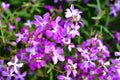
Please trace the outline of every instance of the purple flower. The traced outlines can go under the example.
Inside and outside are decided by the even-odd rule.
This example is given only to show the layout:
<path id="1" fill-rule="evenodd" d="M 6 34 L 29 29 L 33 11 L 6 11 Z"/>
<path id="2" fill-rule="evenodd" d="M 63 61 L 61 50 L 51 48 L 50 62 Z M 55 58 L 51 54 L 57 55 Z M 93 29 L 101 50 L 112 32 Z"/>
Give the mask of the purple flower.
<path id="1" fill-rule="evenodd" d="M 108 49 L 105 45 L 103 45 L 102 41 L 98 40 L 99 46 L 98 45 L 98 50 L 102 51 L 103 55 L 104 53 L 103 57 L 105 58 L 110 56 Z"/>
<path id="2" fill-rule="evenodd" d="M 55 65 L 56 63 L 57 65 L 58 59 L 60 61 L 64 61 L 65 59 L 63 55 L 60 55 L 63 53 L 63 49 L 58 47 L 59 48 L 54 48 L 53 50 L 53 54 L 52 59 Z"/>
<path id="3" fill-rule="evenodd" d="M 79 46 L 77 48 L 78 52 L 82 53 L 84 56 L 84 54 L 88 54 L 88 52 L 89 54 L 88 49 L 84 49 Z"/>
<path id="4" fill-rule="evenodd" d="M 93 62 L 96 60 L 97 60 L 97 56 L 95 54 L 93 57 L 92 53 L 90 57 L 88 54 L 83 54 L 82 52 L 81 56 L 82 55 L 84 59 L 82 60 L 83 62 L 81 66 L 84 68 L 88 69 L 89 68 L 93 68 L 97 65 Z"/>
<path id="5" fill-rule="evenodd" d="M 45 46 L 44 44 L 45 48 L 45 53 L 48 54 L 52 52 L 53 52 L 54 46 L 55 48 L 55 43 L 47 41 L 44 42 Z"/>
<path id="6" fill-rule="evenodd" d="M 3 71 L 4 67 L 4 60 L 0 60 L 0 71 Z"/>
<path id="7" fill-rule="evenodd" d="M 102 66 L 98 66 L 104 68 L 105 71 L 108 72 L 108 68 L 106 67 L 110 66 L 110 62 L 108 61 L 106 62 L 102 60 L 98 60 L 101 65 Z"/>
<path id="8" fill-rule="evenodd" d="M 40 68 L 44 66 L 46 63 L 43 59 L 44 58 L 44 54 L 39 54 L 41 53 L 34 55 L 29 63 L 29 66 L 31 70 L 35 70 L 36 68 Z"/>
<path id="9" fill-rule="evenodd" d="M 120 75 L 115 66 L 111 66 L 109 69 L 108 75 L 109 74 L 107 78 L 113 80 L 119 80 L 120 79 Z"/>
<path id="10" fill-rule="evenodd" d="M 32 22 L 30 20 L 26 20 L 28 21 L 24 23 L 25 26 L 29 26 L 31 29 L 32 25 Z"/>
<path id="11" fill-rule="evenodd" d="M 114 6 L 116 9 L 116 11 L 120 11 L 120 0 L 116 0 L 118 1 L 114 4 Z"/>
<path id="12" fill-rule="evenodd" d="M 39 28 L 40 31 L 42 31 L 46 28 L 48 27 L 49 17 L 50 19 L 50 14 L 49 13 L 45 13 L 43 16 L 43 19 L 41 16 L 37 15 L 34 16 L 35 20 L 32 21 L 33 24 L 38 28 Z"/>
<path id="13" fill-rule="evenodd" d="M 116 7 L 111 7 L 110 10 L 110 15 L 113 15 L 115 18 L 117 16 L 117 12 L 115 8 Z"/>
<path id="14" fill-rule="evenodd" d="M 10 23 L 8 23 L 9 28 L 9 32 L 10 32 L 17 27 L 15 26 Z"/>
<path id="15" fill-rule="evenodd" d="M 59 28 L 60 27 L 61 27 L 59 24 L 60 20 L 61 22 L 61 17 L 59 16 L 55 19 L 56 20 L 51 22 L 53 30 L 52 29 L 53 33 L 54 33 L 58 32 Z"/>
<path id="16" fill-rule="evenodd" d="M 120 43 L 120 33 L 117 31 L 115 31 L 113 35 L 115 40 L 116 40 L 117 43 Z"/>
<path id="17" fill-rule="evenodd" d="M 111 61 L 114 66 L 115 67 L 119 69 L 120 63 L 120 58 L 115 58 L 117 59 L 112 59 Z"/>
<path id="18" fill-rule="evenodd" d="M 29 33 L 26 27 L 24 27 L 20 30 L 22 31 L 14 35 L 17 37 L 16 41 L 17 43 L 21 41 L 25 41 L 24 42 L 28 41 L 29 37 Z"/>
<path id="19" fill-rule="evenodd" d="M 74 24 L 76 25 L 72 24 L 71 27 L 71 31 L 68 32 L 71 36 L 73 39 L 76 35 L 79 36 L 80 35 L 79 31 L 78 31 L 80 27 L 78 24 Z"/>
<path id="20" fill-rule="evenodd" d="M 58 75 L 57 78 L 59 80 L 72 80 L 72 78 L 67 75 L 68 76 Z"/>
<path id="21" fill-rule="evenodd" d="M 77 35 L 78 37 L 80 35 L 79 31 L 78 31 L 80 27 L 76 22 L 76 24 L 66 23 L 64 25 L 64 31 L 63 29 L 64 36 L 67 36 L 69 38 L 73 38 Z"/>
<path id="22" fill-rule="evenodd" d="M 40 68 L 44 66 L 45 65 L 45 61 L 43 60 L 44 56 L 43 54 L 38 54 L 32 57 L 36 60 L 35 61 L 36 68 Z"/>
<path id="23" fill-rule="evenodd" d="M 41 43 L 39 42 L 42 37 L 42 34 L 40 33 L 36 33 L 39 31 L 35 31 L 35 33 L 34 31 L 32 35 L 34 35 L 30 38 L 29 39 L 28 44 L 29 44 L 35 48 L 36 47 Z"/>
<path id="24" fill-rule="evenodd" d="M 28 61 L 28 55 L 26 51 L 27 50 L 21 49 L 17 51 L 16 55 L 19 60 L 23 60 Z"/>
<path id="25" fill-rule="evenodd" d="M 9 65 L 7 66 L 13 66 L 15 74 L 16 73 L 18 72 L 18 68 L 21 68 L 23 65 L 23 63 L 18 63 L 18 59 L 15 55 L 14 62 L 10 62 L 6 63 Z"/>
<path id="26" fill-rule="evenodd" d="M 29 59 L 31 59 L 33 55 L 37 54 L 39 52 L 37 50 L 39 49 L 35 46 L 32 47 L 28 48 L 30 47 L 26 48 L 26 52 L 30 53 L 29 54 Z"/>
<path id="27" fill-rule="evenodd" d="M 25 77 L 27 73 L 25 72 L 24 71 L 21 75 L 18 71 L 18 73 L 14 75 L 15 79 L 16 80 L 25 80 L 24 77 Z"/>
<path id="28" fill-rule="evenodd" d="M 2 6 L 1 6 L 3 10 L 8 10 L 10 6 L 10 4 L 8 3 L 2 2 Z"/>
<path id="29" fill-rule="evenodd" d="M 65 16 L 67 18 L 72 18 L 73 21 L 79 21 L 81 17 L 80 13 L 81 15 L 82 12 L 77 9 L 75 9 L 73 3 L 70 8 L 71 9 L 66 9 Z"/>
<path id="30" fill-rule="evenodd" d="M 19 18 L 18 16 L 16 19 L 16 22 L 20 22 L 21 20 L 20 16 Z"/>
<path id="31" fill-rule="evenodd" d="M 89 2 L 91 0 L 83 0 L 83 4 L 84 2 L 85 4 Z"/>
<path id="32" fill-rule="evenodd" d="M 63 38 L 62 41 L 64 44 L 70 44 L 71 43 L 71 39 L 69 38 Z"/>
<path id="33" fill-rule="evenodd" d="M 110 15 L 113 15 L 115 18 L 118 14 L 119 11 L 120 13 L 120 0 L 117 0 L 115 4 L 114 2 L 114 5 L 110 7 Z"/>
<path id="34" fill-rule="evenodd" d="M 70 59 L 68 59 L 68 63 L 65 67 L 66 71 L 67 71 L 67 75 L 71 75 L 69 74 L 73 73 L 73 76 L 76 77 L 77 73 L 77 69 L 76 71 L 77 67 L 77 63 L 74 63 L 73 65 L 73 61 Z"/>
<path id="35" fill-rule="evenodd" d="M 53 12 L 54 8 L 53 6 L 49 5 L 45 5 L 44 8 L 51 12 Z"/>
<path id="36" fill-rule="evenodd" d="M 55 40 L 57 42 L 59 42 L 60 38 L 61 40 L 60 33 L 62 30 L 62 28 L 59 23 L 61 21 L 61 17 L 59 16 L 54 20 L 56 21 L 51 21 L 51 27 L 52 29 L 51 30 L 47 30 L 46 33 L 46 37 L 47 35 L 50 39 L 52 36 L 53 40 Z"/>
<path id="37" fill-rule="evenodd" d="M 23 37 L 26 35 L 23 33 L 24 34 L 18 33 L 14 36 L 18 37 L 16 40 L 17 43 L 21 41 L 22 39 L 26 39 L 26 37 Z"/>
<path id="38" fill-rule="evenodd" d="M 54 0 L 54 3 L 57 3 L 58 1 L 59 0 Z"/>
<path id="39" fill-rule="evenodd" d="M 115 57 L 116 56 L 120 56 L 120 52 L 114 52 Z"/>
<path id="40" fill-rule="evenodd" d="M 9 68 L 7 68 L 7 71 L 2 71 L 2 76 L 6 77 L 6 80 L 11 80 L 11 79 L 14 75 L 14 70 L 12 69 L 9 70 Z"/>

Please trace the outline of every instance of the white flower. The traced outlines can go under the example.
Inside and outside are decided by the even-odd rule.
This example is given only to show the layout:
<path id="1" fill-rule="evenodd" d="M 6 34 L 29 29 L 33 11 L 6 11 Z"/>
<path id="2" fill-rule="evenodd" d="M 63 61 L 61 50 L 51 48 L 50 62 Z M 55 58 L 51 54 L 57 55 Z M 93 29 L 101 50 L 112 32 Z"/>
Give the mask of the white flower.
<path id="1" fill-rule="evenodd" d="M 79 21 L 81 17 L 80 13 L 81 15 L 82 12 L 77 9 L 75 9 L 73 3 L 70 8 L 71 9 L 66 9 L 65 16 L 67 18 L 71 18 L 75 21 Z"/>
<path id="2" fill-rule="evenodd" d="M 26 20 L 28 21 L 24 23 L 25 26 L 29 26 L 31 29 L 32 25 L 32 22 L 30 20 Z"/>
<path id="3" fill-rule="evenodd" d="M 18 59 L 15 55 L 14 62 L 10 62 L 6 63 L 9 65 L 7 66 L 13 66 L 14 68 L 15 73 L 19 73 L 18 72 L 17 68 L 21 68 L 23 65 L 23 63 L 17 63 L 18 61 Z"/>

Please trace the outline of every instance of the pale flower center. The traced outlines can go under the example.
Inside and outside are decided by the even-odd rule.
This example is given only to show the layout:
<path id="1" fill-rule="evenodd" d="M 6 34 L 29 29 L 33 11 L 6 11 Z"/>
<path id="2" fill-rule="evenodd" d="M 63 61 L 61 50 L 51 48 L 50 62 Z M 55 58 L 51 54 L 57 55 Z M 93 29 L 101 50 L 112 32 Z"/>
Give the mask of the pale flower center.
<path id="1" fill-rule="evenodd" d="M 38 56 L 36 59 L 37 62 L 40 62 L 41 60 L 40 56 L 39 58 Z"/>

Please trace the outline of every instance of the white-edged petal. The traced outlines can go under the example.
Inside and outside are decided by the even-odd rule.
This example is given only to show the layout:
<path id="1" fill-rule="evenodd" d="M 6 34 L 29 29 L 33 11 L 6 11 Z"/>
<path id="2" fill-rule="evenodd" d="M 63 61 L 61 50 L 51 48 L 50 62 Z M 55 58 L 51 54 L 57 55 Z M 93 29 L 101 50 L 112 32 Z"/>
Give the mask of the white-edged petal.
<path id="1" fill-rule="evenodd" d="M 56 64 L 57 64 L 58 61 L 57 56 L 53 56 L 52 59 L 55 65 Z"/>
<path id="2" fill-rule="evenodd" d="M 18 65 L 17 63 L 17 67 L 22 67 L 23 65 L 23 63 L 19 63 Z"/>
<path id="3" fill-rule="evenodd" d="M 19 62 L 18 61 L 18 59 L 16 55 L 15 57 L 15 63 Z"/>
<path id="4" fill-rule="evenodd" d="M 7 65 L 10 66 L 15 64 L 11 62 L 8 62 Z"/>
<path id="5" fill-rule="evenodd" d="M 17 67 L 15 65 L 14 67 L 14 72 L 17 73 L 18 73 Z"/>

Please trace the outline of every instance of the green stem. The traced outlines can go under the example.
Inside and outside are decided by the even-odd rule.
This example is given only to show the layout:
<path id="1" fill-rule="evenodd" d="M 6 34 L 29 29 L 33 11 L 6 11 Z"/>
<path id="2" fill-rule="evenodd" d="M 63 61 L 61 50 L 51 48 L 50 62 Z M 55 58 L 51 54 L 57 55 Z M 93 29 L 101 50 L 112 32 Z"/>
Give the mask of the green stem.
<path id="1" fill-rule="evenodd" d="M 4 32 L 3 34 L 2 25 L 0 31 L 1 29 L 1 35 L 3 43 L 5 43 Z"/>
<path id="2" fill-rule="evenodd" d="M 51 71 L 50 74 L 50 80 L 53 80 L 53 71 Z"/>
<path id="3" fill-rule="evenodd" d="M 99 15 L 101 13 L 101 9 L 100 2 L 101 1 L 97 0 L 97 4 L 99 12 Z"/>
<path id="4" fill-rule="evenodd" d="M 117 42 L 116 46 L 119 52 L 120 52 L 120 46 Z"/>
<path id="5" fill-rule="evenodd" d="M 9 58 L 7 58 L 0 56 L 0 59 L 7 60 L 9 60 Z"/>

